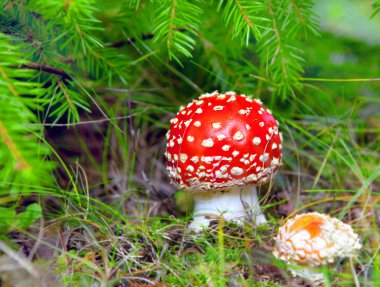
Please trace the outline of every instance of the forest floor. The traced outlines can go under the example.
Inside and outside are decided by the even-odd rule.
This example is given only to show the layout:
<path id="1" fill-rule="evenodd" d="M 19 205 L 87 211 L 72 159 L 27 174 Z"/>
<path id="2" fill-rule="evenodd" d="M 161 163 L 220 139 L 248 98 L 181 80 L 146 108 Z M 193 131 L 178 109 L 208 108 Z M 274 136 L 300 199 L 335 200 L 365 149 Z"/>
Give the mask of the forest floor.
<path id="1" fill-rule="evenodd" d="M 101 116 L 92 115 L 89 123 L 68 128 L 64 126 L 47 128 L 47 137 L 62 164 L 57 171 L 61 195 L 49 191 L 27 198 L 23 206 L 38 199 L 46 214 L 25 233 L 15 232 L 10 234 L 12 241 L 21 251 L 16 255 L 11 252 L 1 257 L 2 268 L 0 274 L 3 286 L 57 286 L 58 280 L 68 286 L 312 286 L 307 280 L 292 277 L 284 264 L 272 255 L 276 230 L 288 216 L 314 210 L 325 212 L 337 217 L 341 215 L 344 221 L 352 224 L 361 237 L 364 247 L 359 257 L 349 261 L 340 261 L 324 270 L 327 286 L 352 286 L 356 281 L 365 284 L 379 278 L 379 258 L 378 252 L 380 213 L 378 208 L 379 172 L 379 156 L 367 149 L 355 150 L 355 158 L 344 144 L 337 148 L 335 128 L 329 145 L 324 145 L 316 133 L 309 138 L 322 143 L 323 152 L 310 149 L 304 143 L 310 140 L 291 133 L 284 137 L 295 141 L 285 144 L 284 157 L 291 155 L 297 168 L 289 167 L 289 163 L 281 168 L 274 181 L 261 187 L 259 193 L 269 223 L 257 227 L 248 221 L 242 226 L 215 220 L 208 231 L 197 233 L 190 232 L 186 225 L 191 220 L 192 200 L 188 195 L 169 183 L 164 158 L 166 129 L 144 124 L 137 129 L 133 118 L 118 122 L 118 126 L 96 122 Z M 380 136 L 367 130 L 364 136 L 367 147 L 376 144 Z M 319 170 L 311 165 L 305 166 L 301 156 L 318 162 Z M 345 158 L 348 162 L 330 161 L 332 150 L 337 153 L 337 159 Z M 359 182 L 357 172 L 368 171 L 368 177 Z M 312 186 L 317 180 L 322 187 L 305 190 L 302 186 Z M 335 170 L 326 176 L 320 176 L 326 169 Z M 343 171 L 339 171 L 340 164 L 351 166 Z M 369 153 L 372 160 L 363 160 Z"/>

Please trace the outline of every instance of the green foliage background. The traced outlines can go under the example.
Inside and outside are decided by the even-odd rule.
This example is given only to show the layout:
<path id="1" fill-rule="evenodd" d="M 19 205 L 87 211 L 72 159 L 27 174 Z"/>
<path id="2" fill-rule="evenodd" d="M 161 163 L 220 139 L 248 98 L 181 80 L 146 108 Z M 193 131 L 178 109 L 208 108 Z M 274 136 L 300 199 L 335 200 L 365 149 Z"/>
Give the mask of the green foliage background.
<path id="1" fill-rule="evenodd" d="M 297 210 L 307 209 L 310 204 L 341 218 L 350 218 L 354 208 L 373 214 L 365 219 L 367 224 L 377 225 L 379 162 L 379 105 L 380 43 L 373 40 L 378 34 L 365 37 L 359 27 L 345 29 L 350 21 L 340 14 L 346 1 L 335 2 L 300 0 L 221 0 L 217 1 L 157 0 L 153 1 L 125 0 L 115 2 L 88 0 L 5 0 L 0 5 L 0 202 L 3 240 L 12 241 L 7 234 L 13 230 L 25 230 L 41 217 L 41 210 L 27 200 L 38 201 L 42 206 L 52 195 L 56 201 L 54 207 L 46 207 L 43 217 L 83 227 L 84 223 L 102 227 L 102 236 L 107 237 L 128 225 L 137 228 L 131 240 L 137 246 L 150 236 L 158 240 L 165 221 L 151 219 L 148 215 L 168 216 L 169 211 L 153 212 L 146 206 L 169 194 L 174 201 L 174 187 L 168 186 L 163 165 L 164 134 L 170 118 L 179 107 L 204 92 L 233 90 L 261 98 L 274 112 L 281 124 L 285 139 L 285 167 L 275 180 L 274 189 L 290 192 Z M 193 260 L 200 265 L 199 276 L 185 274 L 193 284 L 205 284 L 209 277 L 218 286 L 224 286 L 227 278 L 216 279 L 239 254 L 226 253 L 226 262 L 214 258 L 215 248 L 200 240 L 206 254 L 204 261 L 192 258 L 182 266 L 174 265 L 174 257 L 168 257 L 160 268 L 168 273 L 167 282 L 182 284 L 178 270 Z M 356 12 L 364 28 L 379 25 L 380 0 L 369 3 L 351 1 L 344 9 Z M 360 260 L 362 266 L 369 260 L 367 277 L 357 279 L 364 284 L 379 275 L 378 257 L 374 243 L 369 242 Z M 78 129 L 87 124 L 100 134 L 101 149 L 94 152 L 86 131 Z M 153 227 L 151 235 L 144 224 L 138 229 L 127 215 L 137 217 Z M 91 277 L 76 278 L 63 276 L 67 286 L 74 282 L 91 283 Z M 320 18 L 330 14 L 340 22 L 320 27 Z M 152 267 L 132 260 L 124 269 L 135 268 L 139 270 Z M 370 234 L 362 221 L 358 226 L 365 243 Z M 63 146 L 64 138 L 72 130 L 76 141 Z M 86 274 L 93 270 L 103 273 L 102 267 L 86 263 Z M 80 260 L 88 254 L 64 253 L 71 260 Z M 174 214 L 186 214 L 187 206 L 179 204 Z M 223 248 L 224 240 L 216 235 L 217 248 Z M 65 157 L 65 151 L 80 149 L 79 153 Z M 168 191 L 160 196 L 154 185 Z M 58 270 L 65 261 L 63 257 L 58 257 Z M 345 197 L 344 204 L 335 203 L 336 198 Z M 217 264 L 218 273 L 210 273 L 214 266 L 210 262 Z M 99 189 L 105 190 L 106 195 L 96 196 Z M 144 198 L 145 203 L 135 204 L 137 198 Z M 119 200 L 113 200 L 111 195 L 115 190 Z M 154 248 L 163 248 L 165 242 L 161 241 Z M 317 205 L 324 200 L 333 204 Z M 279 203 L 268 204 L 268 210 Z M 179 195 L 177 204 L 183 202 Z"/>

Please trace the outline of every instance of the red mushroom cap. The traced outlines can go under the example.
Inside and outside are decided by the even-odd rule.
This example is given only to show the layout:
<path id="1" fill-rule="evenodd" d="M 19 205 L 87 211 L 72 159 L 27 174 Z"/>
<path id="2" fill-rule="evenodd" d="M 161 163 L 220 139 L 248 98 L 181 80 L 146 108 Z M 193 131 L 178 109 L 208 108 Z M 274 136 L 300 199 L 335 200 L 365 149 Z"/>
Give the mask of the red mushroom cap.
<path id="1" fill-rule="evenodd" d="M 262 184 L 268 181 L 281 164 L 282 144 L 282 137 L 278 127 L 278 123 L 272 115 L 270 111 L 263 106 L 260 100 L 230 92 L 223 94 L 215 93 L 201 95 L 198 99 L 181 108 L 177 115 L 171 121 L 171 126 L 167 136 L 168 141 L 166 154 L 168 171 L 173 183 L 185 190 L 202 192 L 210 189 L 219 190 L 227 187 L 240 186 L 251 184 Z"/>

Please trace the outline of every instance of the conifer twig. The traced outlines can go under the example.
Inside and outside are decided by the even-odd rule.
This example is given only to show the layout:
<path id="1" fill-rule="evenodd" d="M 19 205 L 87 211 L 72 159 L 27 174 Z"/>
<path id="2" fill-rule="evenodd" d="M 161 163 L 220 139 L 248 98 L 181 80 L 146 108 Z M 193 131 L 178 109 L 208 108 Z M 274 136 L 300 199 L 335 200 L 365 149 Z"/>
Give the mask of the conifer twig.
<path id="1" fill-rule="evenodd" d="M 68 73 L 63 70 L 56 68 L 50 66 L 33 63 L 29 63 L 21 65 L 22 68 L 30 69 L 47 72 L 48 73 L 57 75 L 62 76 L 63 79 L 69 79 L 71 80 L 72 78 Z"/>

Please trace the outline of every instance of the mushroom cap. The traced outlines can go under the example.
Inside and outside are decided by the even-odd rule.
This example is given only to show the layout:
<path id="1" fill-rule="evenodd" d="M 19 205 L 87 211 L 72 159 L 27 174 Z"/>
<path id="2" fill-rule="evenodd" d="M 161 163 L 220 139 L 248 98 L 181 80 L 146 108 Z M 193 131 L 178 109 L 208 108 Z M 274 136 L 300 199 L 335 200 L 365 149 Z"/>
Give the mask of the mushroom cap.
<path id="1" fill-rule="evenodd" d="M 269 110 L 264 107 L 260 100 L 230 92 L 223 94 L 214 92 L 201 95 L 198 99 L 181 108 L 177 115 L 172 119 L 170 129 L 167 134 L 167 147 L 166 154 L 168 171 L 173 183 L 177 185 L 184 190 L 195 192 L 204 192 L 208 190 L 220 190 L 225 188 L 253 184 L 262 184 L 268 181 L 281 164 L 282 148 L 282 137 L 278 127 L 279 125 Z"/>
<path id="2" fill-rule="evenodd" d="M 279 229 L 278 234 L 275 238 L 276 247 L 273 253 L 276 257 L 289 263 L 295 263 L 313 266 L 317 266 L 323 264 L 332 263 L 337 257 L 351 257 L 355 255 L 356 251 L 361 248 L 360 239 L 350 226 L 337 219 L 324 214 L 315 212 L 298 215 L 290 219 Z"/>

